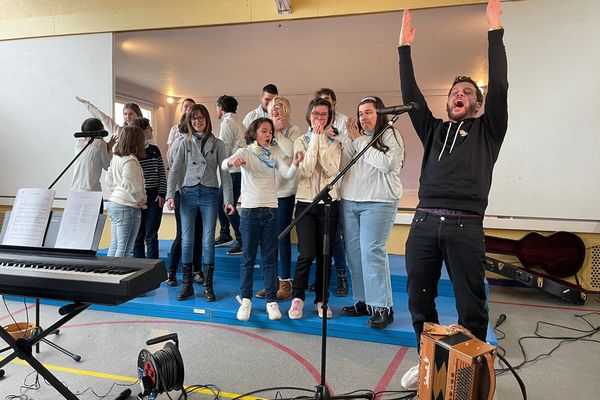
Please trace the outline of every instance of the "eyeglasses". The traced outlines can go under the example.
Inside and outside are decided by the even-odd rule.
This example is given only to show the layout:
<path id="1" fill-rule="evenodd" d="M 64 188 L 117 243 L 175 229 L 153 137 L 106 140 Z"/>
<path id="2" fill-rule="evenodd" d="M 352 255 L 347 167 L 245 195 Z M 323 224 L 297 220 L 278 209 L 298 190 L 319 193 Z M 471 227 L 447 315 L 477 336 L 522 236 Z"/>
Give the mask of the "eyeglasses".
<path id="1" fill-rule="evenodd" d="M 193 116 L 191 119 L 192 121 L 197 120 L 205 120 L 205 117 L 203 116 Z"/>
<path id="2" fill-rule="evenodd" d="M 330 115 L 327 113 L 322 113 L 314 112 L 314 111 L 309 114 L 315 118 L 323 119 L 328 117 Z"/>

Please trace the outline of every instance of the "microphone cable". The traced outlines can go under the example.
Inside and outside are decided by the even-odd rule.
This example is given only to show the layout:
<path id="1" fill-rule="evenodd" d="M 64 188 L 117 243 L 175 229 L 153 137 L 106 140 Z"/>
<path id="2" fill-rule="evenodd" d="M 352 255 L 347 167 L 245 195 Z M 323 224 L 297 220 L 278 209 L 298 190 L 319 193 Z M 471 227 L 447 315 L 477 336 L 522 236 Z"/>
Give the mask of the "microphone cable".
<path id="1" fill-rule="evenodd" d="M 178 366 L 177 357 L 182 357 L 174 352 L 178 350 L 173 346 L 165 346 L 164 348 L 159 350 L 152 355 L 156 369 L 157 375 L 160 385 L 157 385 L 158 391 L 167 393 L 173 390 L 180 390 L 185 393 L 185 389 L 177 383 L 183 381 L 183 375 Z"/>

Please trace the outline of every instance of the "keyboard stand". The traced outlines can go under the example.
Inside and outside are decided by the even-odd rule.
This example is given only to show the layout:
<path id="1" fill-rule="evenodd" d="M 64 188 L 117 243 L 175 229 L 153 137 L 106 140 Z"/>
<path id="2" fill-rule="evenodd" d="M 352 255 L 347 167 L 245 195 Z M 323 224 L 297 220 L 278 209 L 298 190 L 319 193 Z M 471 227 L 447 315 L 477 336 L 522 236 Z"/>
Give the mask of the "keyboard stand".
<path id="1" fill-rule="evenodd" d="M 16 340 L 0 325 L 0 337 L 10 346 L 2 351 L 8 350 L 11 348 L 15 351 L 0 362 L 0 372 L 3 372 L 2 368 L 17 357 L 25 361 L 59 392 L 66 400 L 78 400 L 76 396 L 57 378 L 32 355 L 33 346 L 50 334 L 56 331 L 63 325 L 78 315 L 91 305 L 88 303 L 75 303 L 59 308 L 59 314 L 64 316 L 57 321 L 45 330 L 43 329 L 38 329 L 32 338 L 23 338 Z"/>

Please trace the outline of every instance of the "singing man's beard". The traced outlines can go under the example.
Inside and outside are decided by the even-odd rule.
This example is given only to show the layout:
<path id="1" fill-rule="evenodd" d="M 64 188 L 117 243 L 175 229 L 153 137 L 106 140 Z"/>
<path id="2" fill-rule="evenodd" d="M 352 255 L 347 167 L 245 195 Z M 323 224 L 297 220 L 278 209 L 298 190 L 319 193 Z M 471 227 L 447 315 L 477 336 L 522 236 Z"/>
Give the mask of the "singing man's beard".
<path id="1" fill-rule="evenodd" d="M 477 112 L 477 103 L 474 103 L 467 107 L 464 114 L 461 119 L 465 119 L 470 118 L 475 116 Z M 457 121 L 458 119 L 452 116 L 451 113 L 451 108 L 447 103 L 446 107 L 449 120 Z"/>

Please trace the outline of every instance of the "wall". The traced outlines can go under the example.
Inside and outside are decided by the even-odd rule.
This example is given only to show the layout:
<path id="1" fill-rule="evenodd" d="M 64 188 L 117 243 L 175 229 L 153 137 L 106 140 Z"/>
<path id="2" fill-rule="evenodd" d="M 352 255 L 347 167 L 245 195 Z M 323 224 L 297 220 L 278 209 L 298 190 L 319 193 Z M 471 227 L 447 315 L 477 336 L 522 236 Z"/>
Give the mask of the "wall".
<path id="1" fill-rule="evenodd" d="M 81 122 L 90 116 L 84 106 L 75 100 L 75 96 L 86 98 L 93 96 L 96 105 L 105 110 L 111 110 L 113 102 L 112 34 L 94 34 L 92 35 L 42 38 L 13 41 L 0 41 L 0 75 L 2 82 L 0 93 L 0 135 L 2 154 L 0 158 L 0 169 L 3 173 L 0 182 L 0 195 L 11 204 L 17 189 L 24 187 L 48 187 L 73 158 L 75 141 L 73 134 L 80 130 Z M 57 198 L 66 198 L 71 182 L 73 171 L 69 170 L 55 186 Z"/>

